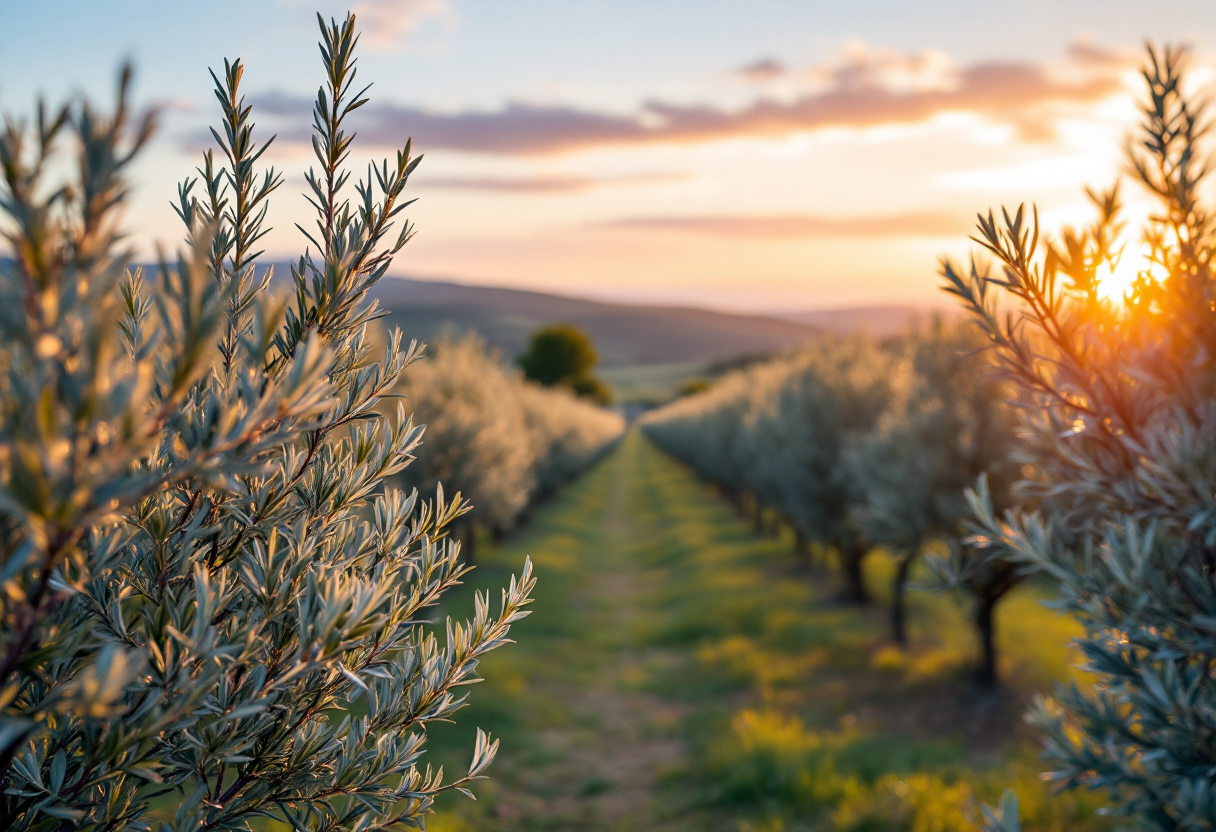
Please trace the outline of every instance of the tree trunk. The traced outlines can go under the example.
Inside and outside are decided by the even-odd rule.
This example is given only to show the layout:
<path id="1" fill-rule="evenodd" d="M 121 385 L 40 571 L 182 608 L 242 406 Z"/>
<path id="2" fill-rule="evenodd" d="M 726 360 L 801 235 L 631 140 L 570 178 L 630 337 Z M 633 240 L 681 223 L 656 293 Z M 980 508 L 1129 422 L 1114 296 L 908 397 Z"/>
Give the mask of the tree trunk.
<path id="1" fill-rule="evenodd" d="M 813 565 L 811 550 L 807 539 L 801 528 L 795 525 L 794 530 L 795 537 L 794 542 L 795 552 L 804 563 L 809 570 Z"/>
<path id="2" fill-rule="evenodd" d="M 769 521 L 767 527 L 766 536 L 774 539 L 780 537 L 781 525 L 781 519 L 778 512 L 774 511 L 769 514 Z"/>
<path id="3" fill-rule="evenodd" d="M 995 617 L 996 599 L 990 598 L 980 598 L 976 605 L 974 619 L 981 646 L 981 660 L 977 675 L 977 680 L 986 687 L 995 687 L 998 681 L 996 664 L 997 660 L 995 640 Z"/>
<path id="4" fill-rule="evenodd" d="M 732 489 L 727 491 L 728 499 L 729 503 L 734 510 L 736 514 L 742 517 L 746 517 L 746 511 L 744 505 L 742 495 L 736 490 Z"/>
<path id="5" fill-rule="evenodd" d="M 764 512 L 761 503 L 753 495 L 753 509 L 754 531 L 757 535 L 763 535 L 764 529 Z"/>
<path id="6" fill-rule="evenodd" d="M 837 547 L 846 584 L 846 597 L 850 602 L 861 605 L 870 603 L 871 598 L 865 585 L 862 567 L 862 562 L 867 550 L 858 541 L 850 541 Z"/>
<path id="7" fill-rule="evenodd" d="M 906 585 L 912 564 L 918 554 L 918 550 L 914 549 L 902 556 L 899 561 L 894 579 L 891 611 L 892 633 L 892 640 L 901 647 L 906 647 L 908 642 L 907 636 L 906 607 Z"/>

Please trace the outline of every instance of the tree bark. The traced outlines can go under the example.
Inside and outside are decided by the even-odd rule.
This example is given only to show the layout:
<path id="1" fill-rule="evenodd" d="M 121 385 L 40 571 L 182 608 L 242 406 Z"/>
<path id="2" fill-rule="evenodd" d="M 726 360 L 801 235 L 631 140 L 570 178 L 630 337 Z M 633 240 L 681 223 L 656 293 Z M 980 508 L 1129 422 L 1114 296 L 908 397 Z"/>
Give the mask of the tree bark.
<path id="1" fill-rule="evenodd" d="M 981 646 L 981 659 L 977 674 L 977 679 L 984 687 L 994 687 L 998 684 L 997 667 L 997 657 L 995 641 L 995 611 L 997 599 L 984 597 L 978 600 L 975 610 L 974 619 Z"/>
<path id="2" fill-rule="evenodd" d="M 907 633 L 906 586 L 911 567 L 918 553 L 916 548 L 902 555 L 898 563 L 893 585 L 891 616 L 893 641 L 901 647 L 906 647 L 908 642 Z"/>
<path id="3" fill-rule="evenodd" d="M 870 603 L 871 597 L 865 585 L 862 567 L 862 562 L 867 551 L 860 542 L 853 540 L 837 546 L 841 562 L 842 570 L 846 583 L 846 599 L 852 603 L 862 605 Z"/>

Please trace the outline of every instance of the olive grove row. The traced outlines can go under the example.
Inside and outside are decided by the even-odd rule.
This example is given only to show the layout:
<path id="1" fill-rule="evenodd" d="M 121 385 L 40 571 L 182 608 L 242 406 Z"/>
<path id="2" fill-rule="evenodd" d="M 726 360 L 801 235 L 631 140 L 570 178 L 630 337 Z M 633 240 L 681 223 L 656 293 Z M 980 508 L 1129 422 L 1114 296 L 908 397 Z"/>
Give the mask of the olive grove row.
<path id="1" fill-rule="evenodd" d="M 505 366 L 476 336 L 443 340 L 428 349 L 428 356 L 402 375 L 397 391 L 405 395 L 416 419 L 428 425 L 413 463 L 398 476 L 403 486 L 431 494 L 440 485 L 450 493 L 458 489 L 474 506 L 461 522 L 465 530 L 465 556 L 471 558 L 475 527 L 485 527 L 499 534 L 515 525 L 529 508 L 599 458 L 622 434 L 625 420 L 618 414 L 581 399 L 564 388 L 547 388 L 525 380 L 519 371 Z"/>
<path id="2" fill-rule="evenodd" d="M 950 325 L 938 322 L 886 344 L 864 336 L 825 340 L 796 353 L 733 372 L 705 392 L 685 398 L 647 416 L 642 427 L 651 440 L 713 482 L 734 504 L 754 515 L 759 531 L 774 517 L 793 527 L 799 550 L 809 555 L 811 545 L 836 555 L 849 599 L 864 604 L 872 598 L 863 576 L 863 560 L 877 545 L 889 548 L 898 560 L 892 596 L 892 635 L 901 644 L 907 640 L 903 598 L 913 560 L 927 547 L 934 546 L 958 559 L 967 557 L 965 490 L 983 476 L 991 493 L 1004 504 L 1014 477 L 1012 419 L 978 333 L 970 323 Z M 981 676 L 988 682 L 995 680 L 994 608 L 1022 572 L 995 566 L 970 572 L 961 584 L 975 597 L 974 616 L 983 649 Z"/>

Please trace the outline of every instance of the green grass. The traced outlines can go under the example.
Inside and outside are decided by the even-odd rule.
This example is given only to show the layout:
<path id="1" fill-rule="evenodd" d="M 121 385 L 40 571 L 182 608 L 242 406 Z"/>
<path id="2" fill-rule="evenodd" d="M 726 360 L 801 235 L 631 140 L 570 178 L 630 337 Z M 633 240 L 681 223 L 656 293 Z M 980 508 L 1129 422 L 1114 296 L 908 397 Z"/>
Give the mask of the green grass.
<path id="1" fill-rule="evenodd" d="M 659 453 L 634 432 L 613 454 L 534 516 L 531 527 L 501 548 L 482 547 L 480 567 L 441 613 L 468 615 L 473 588 L 498 587 L 531 554 L 539 581 L 534 613 L 512 632 L 518 643 L 494 652 L 480 667 L 486 681 L 475 687 L 457 725 L 432 726 L 429 758 L 457 771 L 466 766 L 476 726 L 502 739 L 502 750 L 475 802 L 445 794 L 428 830 L 459 830 L 975 830 L 979 801 L 994 802 L 1009 784 L 1018 788 L 1028 830 L 1105 829 L 1090 817 L 1097 800 L 1092 794 L 1049 796 L 1037 777 L 1036 741 L 1019 719 L 1029 696 L 1074 672 L 1066 643 L 1077 627 L 1038 604 L 1043 588 L 1026 586 L 1001 610 L 999 623 L 1006 686 L 999 694 L 977 690 L 968 674 L 975 646 L 963 611 L 949 595 L 915 593 L 909 601 L 913 647 L 904 653 L 888 646 L 884 608 L 859 609 L 838 604 L 834 575 L 800 567 L 788 539 L 761 539 L 685 470 Z M 891 577 L 891 561 L 876 553 L 866 575 L 881 600 Z"/>

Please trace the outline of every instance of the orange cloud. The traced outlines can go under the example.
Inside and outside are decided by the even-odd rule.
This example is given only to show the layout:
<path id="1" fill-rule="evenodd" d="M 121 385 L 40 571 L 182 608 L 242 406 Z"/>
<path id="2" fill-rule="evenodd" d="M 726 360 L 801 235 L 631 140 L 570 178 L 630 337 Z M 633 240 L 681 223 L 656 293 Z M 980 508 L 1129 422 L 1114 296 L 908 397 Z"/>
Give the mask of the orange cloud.
<path id="1" fill-rule="evenodd" d="M 685 216 L 627 218 L 605 223 L 598 227 L 676 232 L 735 238 L 793 238 L 871 236 L 950 236 L 968 233 L 974 224 L 974 218 L 937 212 L 913 212 L 898 214 L 856 217 L 833 217 L 805 214 Z"/>
<path id="2" fill-rule="evenodd" d="M 417 187 L 434 189 L 524 193 L 579 193 L 607 186 L 656 184 L 687 180 L 687 175 L 672 173 L 652 173 L 609 177 L 571 176 L 478 177 L 440 177 L 419 179 Z"/>
<path id="3" fill-rule="evenodd" d="M 1097 101 L 1121 90 L 1124 56 L 1079 43 L 1071 49 L 1060 73 L 1040 63 L 990 62 L 955 68 L 938 52 L 905 56 L 883 51 L 853 50 L 842 64 L 815 68 L 803 74 L 812 88 L 786 101 L 761 98 L 740 109 L 650 101 L 637 114 L 616 114 L 566 106 L 511 104 L 500 110 L 439 113 L 408 106 L 369 105 L 358 129 L 362 137 L 378 144 L 394 145 L 412 134 L 418 147 L 504 155 L 542 155 L 574 152 L 604 147 L 707 142 L 743 138 L 776 138 L 830 128 L 862 128 L 922 122 L 946 112 L 970 112 L 1017 127 L 1027 139 L 1041 139 L 1050 132 L 1049 109 L 1062 105 L 1073 106 Z M 311 105 L 311 99 L 275 92 L 256 101 L 261 114 L 298 116 Z M 309 133 L 285 133 L 280 140 L 308 142 Z"/>

